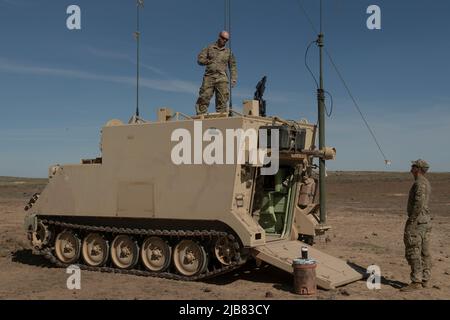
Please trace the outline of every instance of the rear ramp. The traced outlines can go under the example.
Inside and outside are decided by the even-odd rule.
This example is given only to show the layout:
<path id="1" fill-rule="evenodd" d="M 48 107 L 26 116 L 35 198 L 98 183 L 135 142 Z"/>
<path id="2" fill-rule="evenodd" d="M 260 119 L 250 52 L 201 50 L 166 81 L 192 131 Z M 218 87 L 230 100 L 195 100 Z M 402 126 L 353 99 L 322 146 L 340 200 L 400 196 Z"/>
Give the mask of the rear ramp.
<path id="1" fill-rule="evenodd" d="M 289 273 L 293 273 L 293 268 L 292 266 L 293 260 L 301 256 L 301 247 L 304 246 L 308 247 L 309 253 L 309 258 L 313 259 L 317 262 L 316 275 L 316 279 L 318 287 L 328 290 L 362 279 L 362 275 L 351 267 L 344 261 L 316 249 L 299 241 L 285 240 L 270 242 L 262 246 L 254 247 L 252 256 Z"/>

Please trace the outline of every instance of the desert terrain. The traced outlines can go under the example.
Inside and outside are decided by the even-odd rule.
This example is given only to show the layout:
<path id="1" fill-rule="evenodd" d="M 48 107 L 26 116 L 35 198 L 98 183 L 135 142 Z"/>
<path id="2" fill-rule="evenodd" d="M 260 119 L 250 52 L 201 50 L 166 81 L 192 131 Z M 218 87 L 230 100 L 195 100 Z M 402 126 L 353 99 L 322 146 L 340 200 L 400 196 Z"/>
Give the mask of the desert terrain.
<path id="1" fill-rule="evenodd" d="M 317 296 L 310 299 L 450 299 L 450 173 L 432 173 L 428 175 L 433 189 L 430 207 L 433 219 L 432 244 L 433 263 L 432 276 L 432 287 L 411 293 L 403 293 L 397 290 L 409 282 L 409 266 L 404 258 L 403 231 L 406 214 L 407 195 L 413 180 L 410 173 L 356 172 L 333 172 L 328 175 L 328 222 L 333 228 L 326 235 L 316 239 L 316 247 L 330 254 L 350 262 L 364 270 L 373 263 L 381 267 L 382 285 L 380 290 L 368 290 L 364 280 L 329 291 L 319 290 Z M 267 265 L 257 266 L 251 262 L 235 272 L 202 282 L 185 282 L 163 279 L 82 271 L 81 290 L 70 291 L 66 287 L 67 276 L 65 269 L 55 268 L 42 257 L 32 255 L 22 224 L 25 213 L 23 209 L 30 197 L 44 188 L 47 179 L 33 179 L 0 177 L 0 299 L 209 299 L 259 299 L 307 299 L 292 292 L 293 279 L 291 275 Z"/>

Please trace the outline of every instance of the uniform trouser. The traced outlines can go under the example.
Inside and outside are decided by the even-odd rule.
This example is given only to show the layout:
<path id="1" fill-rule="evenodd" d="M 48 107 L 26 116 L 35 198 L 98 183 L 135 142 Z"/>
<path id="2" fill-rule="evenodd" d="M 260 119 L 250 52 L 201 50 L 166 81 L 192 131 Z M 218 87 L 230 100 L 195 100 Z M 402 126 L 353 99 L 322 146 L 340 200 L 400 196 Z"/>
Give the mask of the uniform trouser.
<path id="1" fill-rule="evenodd" d="M 432 263 L 431 264 L 430 245 L 431 224 L 427 223 L 423 224 L 412 223 L 408 221 L 405 227 L 404 239 L 405 249 L 405 256 L 411 268 L 411 272 L 410 276 L 412 282 L 425 282 L 430 280 Z"/>
<path id="2" fill-rule="evenodd" d="M 229 83 L 227 78 L 221 77 L 208 76 L 204 76 L 202 85 L 199 91 L 199 97 L 196 104 L 196 110 L 197 114 L 203 114 L 207 113 L 210 101 L 213 95 L 215 94 L 216 112 L 227 112 L 227 104 L 229 97 Z"/>

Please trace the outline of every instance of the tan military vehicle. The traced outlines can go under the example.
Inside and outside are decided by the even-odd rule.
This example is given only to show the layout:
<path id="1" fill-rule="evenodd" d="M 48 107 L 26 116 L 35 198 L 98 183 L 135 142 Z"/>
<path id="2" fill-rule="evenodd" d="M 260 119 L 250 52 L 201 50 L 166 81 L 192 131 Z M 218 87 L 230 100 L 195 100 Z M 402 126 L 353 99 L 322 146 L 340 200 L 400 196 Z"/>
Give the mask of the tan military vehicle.
<path id="1" fill-rule="evenodd" d="M 244 102 L 243 113 L 217 114 L 191 117 L 162 108 L 158 112 L 158 121 L 145 121 L 135 117 L 126 125 L 118 120 L 109 121 L 103 128 L 101 135 L 101 158 L 82 160 L 80 164 L 50 166 L 49 181 L 43 192 L 30 200 L 25 225 L 35 253 L 44 255 L 58 266 L 79 265 L 82 269 L 165 277 L 183 280 L 199 280 L 236 269 L 250 259 L 265 262 L 292 273 L 292 260 L 299 257 L 302 245 L 309 247 L 309 256 L 317 261 L 317 280 L 320 287 L 329 289 L 360 279 L 361 275 L 340 260 L 311 247 L 313 237 L 326 231 L 327 227 L 320 224 L 318 213 L 320 206 L 316 199 L 317 184 L 315 179 L 313 161 L 315 157 L 334 158 L 334 149 L 317 150 L 314 145 L 317 127 L 304 121 L 288 121 L 273 117 L 259 116 L 258 100 Z M 194 155 L 196 147 L 204 148 L 207 144 L 201 137 L 207 132 L 215 134 L 231 129 L 254 130 L 258 131 L 262 129 L 279 129 L 279 169 L 275 175 L 262 175 L 261 170 L 267 165 L 249 162 L 249 143 L 243 145 L 244 164 L 206 164 Z M 191 156 L 193 164 L 175 164 L 172 155 L 177 142 L 173 140 L 173 132 L 179 128 L 193 136 L 200 134 L 200 141 L 194 141 L 185 156 Z M 271 153 L 271 144 L 265 150 Z"/>

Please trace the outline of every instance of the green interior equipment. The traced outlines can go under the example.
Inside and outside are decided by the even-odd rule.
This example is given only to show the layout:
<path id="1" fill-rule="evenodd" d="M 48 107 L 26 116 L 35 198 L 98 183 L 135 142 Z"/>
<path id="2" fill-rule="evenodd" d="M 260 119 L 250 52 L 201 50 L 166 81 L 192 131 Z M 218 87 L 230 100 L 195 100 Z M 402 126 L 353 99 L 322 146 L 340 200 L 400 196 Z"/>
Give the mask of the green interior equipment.
<path id="1" fill-rule="evenodd" d="M 285 228 L 286 219 L 289 211 L 293 180 L 293 169 L 289 167 L 284 167 L 279 169 L 278 174 L 271 176 L 259 176 L 260 188 L 256 192 L 254 203 L 254 211 L 259 209 L 259 223 L 265 230 L 268 234 L 282 234 Z"/>

